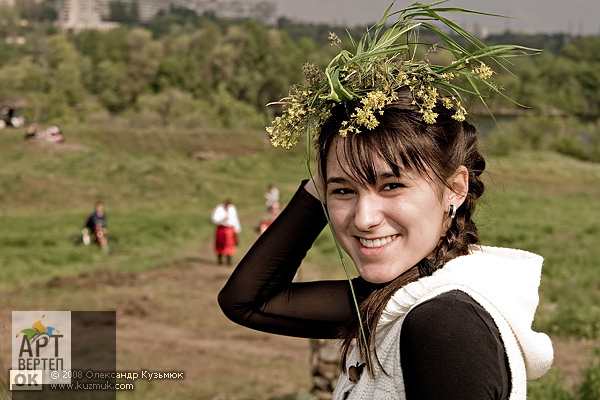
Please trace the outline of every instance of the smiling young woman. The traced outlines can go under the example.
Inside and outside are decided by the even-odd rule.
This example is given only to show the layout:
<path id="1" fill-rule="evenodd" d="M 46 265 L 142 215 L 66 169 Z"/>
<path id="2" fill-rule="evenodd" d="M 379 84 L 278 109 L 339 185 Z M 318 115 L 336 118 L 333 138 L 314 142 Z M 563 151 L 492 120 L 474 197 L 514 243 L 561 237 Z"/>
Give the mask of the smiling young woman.
<path id="1" fill-rule="evenodd" d="M 328 68 L 324 88 L 293 92 L 300 98 L 316 93 L 304 103 L 291 96 L 285 124 L 280 117 L 271 133 L 274 143 L 290 144 L 295 139 L 283 130 L 313 123 L 310 118 L 298 120 L 308 110 L 321 118 L 317 142 L 319 173 L 303 183 L 282 213 L 255 243 L 231 275 L 218 297 L 222 310 L 234 322 L 262 331 L 299 337 L 341 339 L 342 345 L 342 371 L 333 399 L 452 399 L 469 400 L 526 398 L 527 379 L 535 379 L 548 371 L 553 359 L 552 345 L 547 335 L 535 332 L 530 328 L 537 305 L 542 257 L 520 250 L 481 246 L 473 216 L 475 205 L 485 190 L 481 177 L 486 162 L 478 150 L 477 130 L 465 120 L 465 110 L 455 98 L 440 97 L 432 81 L 451 78 L 455 75 L 433 71 L 421 75 L 428 64 L 397 63 L 398 70 L 389 76 L 390 65 L 378 59 L 382 50 L 375 43 L 371 62 L 362 54 L 357 61 L 336 69 L 337 57 Z M 328 221 L 342 249 L 350 256 L 361 276 L 349 281 L 292 282 L 304 257 Z M 364 96 L 355 96 L 341 84 L 356 79 L 356 90 L 366 87 Z M 472 73 L 486 80 L 491 73 L 481 64 Z M 471 55 L 450 66 L 461 74 Z M 432 5 L 416 4 L 412 7 L 428 14 Z M 355 78 L 362 71 L 367 71 L 364 78 Z M 400 85 L 388 92 L 391 83 Z"/>
<path id="2" fill-rule="evenodd" d="M 538 377 L 548 369 L 552 360 L 552 348 L 548 337 L 531 330 L 542 260 L 539 256 L 519 250 L 490 248 L 478 245 L 477 229 L 471 217 L 484 188 L 480 178 L 486 163 L 477 149 L 477 132 L 470 124 L 452 119 L 452 111 L 440 106 L 437 124 L 425 124 L 412 103 L 409 91 L 403 91 L 379 118 L 380 125 L 369 132 L 343 137 L 337 134 L 345 117 L 353 111 L 348 105 L 336 108 L 319 135 L 320 171 L 315 180 L 306 181 L 273 225 L 263 234 L 237 267 L 219 296 L 221 307 L 229 318 L 240 324 L 263 331 L 302 337 L 342 339 L 344 352 L 343 371 L 334 398 L 481 399 L 524 398 L 526 377 Z M 353 280 L 367 341 L 365 346 L 347 281 L 292 282 L 301 261 L 326 223 L 318 196 L 324 194 L 329 218 L 337 240 L 356 265 L 360 277 Z M 372 362 L 372 370 L 356 375 L 368 361 Z"/>

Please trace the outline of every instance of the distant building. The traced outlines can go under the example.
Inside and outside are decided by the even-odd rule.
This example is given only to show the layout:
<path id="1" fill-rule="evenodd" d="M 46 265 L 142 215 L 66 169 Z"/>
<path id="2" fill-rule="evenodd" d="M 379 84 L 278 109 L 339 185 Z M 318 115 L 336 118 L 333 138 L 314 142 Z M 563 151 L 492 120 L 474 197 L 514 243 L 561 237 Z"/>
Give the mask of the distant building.
<path id="1" fill-rule="evenodd" d="M 253 1 L 231 0 L 172 0 L 173 4 L 193 10 L 200 15 L 206 12 L 210 12 L 214 13 L 216 17 L 224 19 L 253 19 L 261 22 L 267 25 L 274 25 L 277 18 L 277 4 L 273 1 Z"/>
<path id="2" fill-rule="evenodd" d="M 172 1 L 166 0 L 137 0 L 140 22 L 147 22 L 153 19 L 156 14 L 161 11 L 169 11 Z M 110 3 L 117 1 L 118 0 L 95 0 L 97 4 L 98 10 L 103 19 L 107 19 L 110 15 Z M 133 3 L 133 0 L 119 0 L 125 4 L 129 4 Z"/>
<path id="3" fill-rule="evenodd" d="M 86 29 L 94 29 L 107 30 L 119 25 L 115 23 L 102 21 L 102 10 L 100 2 L 96 0 L 58 0 L 57 3 L 58 22 L 60 27 L 64 29 L 72 29 L 76 31 Z"/>
<path id="4" fill-rule="evenodd" d="M 198 14 L 213 13 L 216 17 L 224 19 L 253 19 L 268 25 L 274 25 L 277 17 L 277 7 L 275 1 L 207 0 L 137 0 L 140 21 L 143 23 L 151 20 L 161 11 L 168 11 L 172 5 L 192 10 Z M 110 29 L 119 25 L 106 21 L 110 16 L 110 4 L 116 0 L 56 0 L 59 24 L 64 29 L 72 29 L 76 30 L 87 29 Z M 16 0 L 0 0 L 0 5 L 5 3 L 14 4 Z M 130 4 L 135 0 L 118 0 L 126 4 Z"/>
<path id="5" fill-rule="evenodd" d="M 140 21 L 147 22 L 151 20 L 155 17 L 158 12 L 163 11 L 167 11 L 170 9 L 171 3 L 170 1 L 162 0 L 138 0 L 139 13 L 140 17 Z"/>

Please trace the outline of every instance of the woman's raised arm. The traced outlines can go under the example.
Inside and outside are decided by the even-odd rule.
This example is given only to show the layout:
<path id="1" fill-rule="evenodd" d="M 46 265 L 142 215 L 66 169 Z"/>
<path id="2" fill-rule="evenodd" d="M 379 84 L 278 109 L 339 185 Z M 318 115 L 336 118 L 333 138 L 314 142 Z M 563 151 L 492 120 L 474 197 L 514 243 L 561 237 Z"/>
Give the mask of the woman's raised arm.
<path id="1" fill-rule="evenodd" d="M 218 296 L 220 307 L 228 318 L 241 325 L 261 331 L 299 337 L 322 338 L 335 338 L 340 326 L 347 323 L 356 317 L 348 280 L 309 282 L 293 282 L 296 273 L 307 252 L 326 224 L 326 219 L 320 202 L 304 188 L 305 181 L 287 206 L 273 223 L 258 239 L 241 261 Z M 368 290 L 368 284 L 359 278 L 354 280 L 355 290 L 362 299 L 362 293 Z"/>

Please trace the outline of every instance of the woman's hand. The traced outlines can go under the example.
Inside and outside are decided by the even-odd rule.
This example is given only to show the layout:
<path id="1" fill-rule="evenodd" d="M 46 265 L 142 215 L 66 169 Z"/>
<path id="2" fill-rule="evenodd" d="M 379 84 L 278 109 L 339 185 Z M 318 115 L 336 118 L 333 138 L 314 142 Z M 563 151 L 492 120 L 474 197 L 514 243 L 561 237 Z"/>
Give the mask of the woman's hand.
<path id="1" fill-rule="evenodd" d="M 317 173 L 310 179 L 308 181 L 305 185 L 305 190 L 307 190 L 312 196 L 325 202 L 325 185 L 321 174 Z"/>

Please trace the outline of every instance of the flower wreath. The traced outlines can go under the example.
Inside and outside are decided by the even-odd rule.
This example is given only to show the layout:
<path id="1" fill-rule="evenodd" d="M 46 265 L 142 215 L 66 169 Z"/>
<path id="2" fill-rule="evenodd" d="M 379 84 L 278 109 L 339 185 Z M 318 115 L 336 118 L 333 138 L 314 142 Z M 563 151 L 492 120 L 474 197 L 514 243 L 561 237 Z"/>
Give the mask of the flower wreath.
<path id="1" fill-rule="evenodd" d="M 396 94 L 400 88 L 407 87 L 426 124 L 434 124 L 438 115 L 433 110 L 438 101 L 447 108 L 456 110 L 452 118 L 461 121 L 465 119 L 466 112 L 461 92 L 478 97 L 490 113 L 480 87 L 485 87 L 518 104 L 501 92 L 501 88 L 489 80 L 495 72 L 483 60 L 489 60 L 507 71 L 503 63 L 509 57 L 535 54 L 538 50 L 516 45 L 486 45 L 440 13 L 451 12 L 466 13 L 501 17 L 497 15 L 457 8 L 438 7 L 449 0 L 426 4 L 416 2 L 403 10 L 392 13 L 393 3 L 386 11 L 379 23 L 370 28 L 357 43 L 348 33 L 353 48 L 352 52 L 342 49 L 331 61 L 323 73 L 315 64 L 305 64 L 302 70 L 307 84 L 292 86 L 287 97 L 273 104 L 283 104 L 283 114 L 277 117 L 267 129 L 273 146 L 289 148 L 298 143 L 302 133 L 318 135 L 320 126 L 331 116 L 331 109 L 340 103 L 359 99 L 360 104 L 342 125 L 339 134 L 359 133 L 364 129 L 371 130 L 378 125 L 376 114 L 383 114 L 384 107 L 396 99 Z M 428 46 L 427 55 L 440 49 L 448 51 L 454 59 L 447 65 L 437 65 L 430 63 L 428 58 L 416 59 L 418 46 Z M 418 29 L 426 29 L 439 36 L 443 44 L 419 42 Z M 438 22 L 467 42 L 475 50 L 470 51 L 434 24 Z M 336 34 L 330 33 L 331 44 L 339 47 L 341 41 Z M 397 21 L 384 30 L 387 20 L 393 15 L 398 15 Z M 466 81 L 469 85 L 460 86 L 459 81 Z"/>

